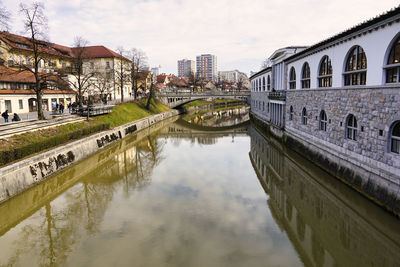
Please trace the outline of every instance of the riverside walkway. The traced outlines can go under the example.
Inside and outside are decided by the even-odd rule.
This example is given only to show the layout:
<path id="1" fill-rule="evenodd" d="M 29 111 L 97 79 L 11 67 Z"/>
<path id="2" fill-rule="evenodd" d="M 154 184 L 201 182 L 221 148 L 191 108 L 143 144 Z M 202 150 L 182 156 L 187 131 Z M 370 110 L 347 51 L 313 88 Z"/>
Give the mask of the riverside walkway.
<path id="1" fill-rule="evenodd" d="M 21 134 L 26 132 L 33 131 L 50 127 L 58 126 L 58 125 L 81 121 L 85 120 L 85 118 L 74 115 L 66 114 L 64 115 L 59 115 L 56 117 L 51 119 L 43 120 L 34 119 L 26 120 L 15 122 L 4 123 L 0 124 L 0 138 L 5 138 L 17 134 Z"/>

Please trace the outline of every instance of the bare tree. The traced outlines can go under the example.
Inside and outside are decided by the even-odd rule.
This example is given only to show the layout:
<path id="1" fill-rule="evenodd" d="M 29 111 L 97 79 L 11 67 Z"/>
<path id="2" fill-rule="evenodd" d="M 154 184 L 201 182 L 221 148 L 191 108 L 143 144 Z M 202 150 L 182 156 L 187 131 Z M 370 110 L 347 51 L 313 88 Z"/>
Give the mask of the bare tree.
<path id="1" fill-rule="evenodd" d="M 98 70 L 95 75 L 96 80 L 93 84 L 95 88 L 96 88 L 100 95 L 100 99 L 105 103 L 106 103 L 107 96 L 109 95 L 112 85 L 113 80 L 112 78 L 112 74 L 110 71 L 106 71 Z"/>
<path id="2" fill-rule="evenodd" d="M 9 24 L 11 15 L 9 11 L 5 8 L 4 7 L 1 0 L 0 1 L 0 30 L 8 30 L 10 29 L 10 25 Z"/>
<path id="3" fill-rule="evenodd" d="M 46 39 L 46 33 L 48 29 L 47 18 L 44 14 L 44 5 L 41 3 L 35 2 L 30 5 L 28 5 L 21 3 L 20 6 L 20 12 L 24 18 L 24 30 L 30 34 L 30 39 L 32 43 L 33 57 L 33 65 L 28 61 L 23 67 L 27 70 L 33 73 L 35 79 L 35 83 L 34 90 L 36 92 L 36 96 L 38 105 L 38 119 L 43 120 L 44 118 L 42 106 L 42 87 L 41 85 L 43 82 L 41 75 L 39 73 L 39 65 L 41 61 L 44 57 L 46 55 L 41 47 L 43 45 L 43 41 L 39 41 L 38 38 Z"/>
<path id="4" fill-rule="evenodd" d="M 117 48 L 117 52 L 119 55 L 119 61 L 116 67 L 114 66 L 115 79 L 116 83 L 120 88 L 121 96 L 121 102 L 125 101 L 124 100 L 124 85 L 130 81 L 129 72 L 130 67 L 127 63 L 128 60 L 124 57 L 124 56 L 126 52 L 123 47 L 119 47 Z"/>
<path id="5" fill-rule="evenodd" d="M 141 50 L 136 48 L 134 48 L 129 51 L 129 57 L 131 61 L 130 72 L 130 79 L 132 83 L 132 86 L 134 93 L 135 100 L 137 98 L 138 94 L 138 83 L 140 79 L 140 71 L 143 71 L 148 66 L 147 63 L 148 58 L 147 57 L 144 51 Z"/>
<path id="6" fill-rule="evenodd" d="M 152 79 L 149 91 L 149 94 L 147 99 L 146 108 L 148 110 L 150 110 L 150 107 L 151 101 L 154 97 L 156 88 L 156 84 L 155 86 L 156 81 Z"/>
<path id="7" fill-rule="evenodd" d="M 198 84 L 198 79 L 195 72 L 191 71 L 189 74 L 188 80 L 189 85 L 193 86 L 194 89 Z"/>
<path id="8" fill-rule="evenodd" d="M 77 92 L 78 96 L 78 104 L 81 108 L 83 104 L 83 96 L 89 89 L 92 85 L 90 79 L 94 77 L 96 72 L 94 67 L 92 68 L 84 64 L 85 54 L 88 45 L 88 41 L 82 37 L 78 36 L 74 40 L 73 49 L 74 57 L 72 67 L 70 72 L 63 73 L 63 70 L 60 70 L 60 75 L 65 77 L 65 79 L 72 88 Z"/>

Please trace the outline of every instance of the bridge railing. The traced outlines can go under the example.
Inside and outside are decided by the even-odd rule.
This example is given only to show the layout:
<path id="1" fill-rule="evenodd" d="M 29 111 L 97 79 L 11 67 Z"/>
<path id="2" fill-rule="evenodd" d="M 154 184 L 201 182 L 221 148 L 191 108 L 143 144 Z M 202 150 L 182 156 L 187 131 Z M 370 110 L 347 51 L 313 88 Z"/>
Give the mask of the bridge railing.
<path id="1" fill-rule="evenodd" d="M 182 92 L 158 93 L 157 94 L 158 97 L 182 97 L 201 96 L 249 96 L 251 91 L 247 90 L 245 91 L 214 91 L 194 92 Z"/>

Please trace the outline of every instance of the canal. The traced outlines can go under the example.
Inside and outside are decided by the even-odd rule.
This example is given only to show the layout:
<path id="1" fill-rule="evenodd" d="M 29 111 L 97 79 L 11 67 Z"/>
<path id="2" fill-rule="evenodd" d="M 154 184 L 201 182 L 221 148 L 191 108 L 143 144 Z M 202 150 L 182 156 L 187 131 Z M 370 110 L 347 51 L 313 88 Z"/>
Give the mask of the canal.
<path id="1" fill-rule="evenodd" d="M 330 176 L 272 138 L 266 136 L 248 121 L 248 109 L 212 111 L 164 121 L 110 146 L 98 153 L 59 173 L 42 183 L 0 205 L 0 266 L 400 266 L 400 221 Z"/>

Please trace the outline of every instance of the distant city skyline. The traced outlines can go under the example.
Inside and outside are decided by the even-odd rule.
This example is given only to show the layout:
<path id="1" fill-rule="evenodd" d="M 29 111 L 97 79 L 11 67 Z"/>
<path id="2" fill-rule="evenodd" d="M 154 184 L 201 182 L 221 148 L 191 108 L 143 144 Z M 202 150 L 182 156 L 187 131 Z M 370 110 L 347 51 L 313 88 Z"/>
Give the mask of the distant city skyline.
<path id="1" fill-rule="evenodd" d="M 208 53 L 218 55 L 218 70 L 232 70 L 237 69 L 249 75 L 251 71 L 259 71 L 263 60 L 278 48 L 295 45 L 310 45 L 334 35 L 399 5 L 397 1 L 386 0 L 382 1 L 366 0 L 345 1 L 341 0 L 327 3 L 314 0 L 308 0 L 292 2 L 283 2 L 276 0 L 255 0 L 250 2 L 221 0 L 205 0 L 200 2 L 193 0 L 154 0 L 142 1 L 112 0 L 72 0 L 68 1 L 45 1 L 45 14 L 47 15 L 50 29 L 48 35 L 51 42 L 72 46 L 75 36 L 82 36 L 89 41 L 91 45 L 104 45 L 112 49 L 122 46 L 127 49 L 135 47 L 145 51 L 149 59 L 149 67 L 163 65 L 163 72 L 177 74 L 177 60 L 181 58 L 195 59 L 197 55 Z M 14 0 L 2 0 L 3 6 L 12 13 L 11 32 L 22 35 L 22 20 L 18 12 L 19 2 Z M 28 3 L 33 1 L 23 1 Z"/>

